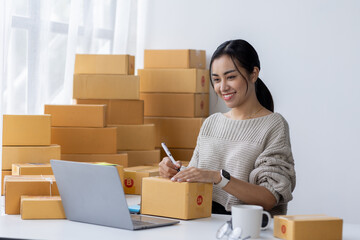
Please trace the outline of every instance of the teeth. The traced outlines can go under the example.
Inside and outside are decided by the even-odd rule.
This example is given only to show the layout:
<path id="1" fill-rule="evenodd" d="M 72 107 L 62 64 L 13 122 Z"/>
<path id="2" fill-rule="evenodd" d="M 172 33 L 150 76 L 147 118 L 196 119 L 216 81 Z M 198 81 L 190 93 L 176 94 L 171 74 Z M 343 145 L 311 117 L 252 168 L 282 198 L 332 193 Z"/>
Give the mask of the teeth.
<path id="1" fill-rule="evenodd" d="M 234 94 L 228 94 L 223 96 L 227 98 L 232 96 Z"/>

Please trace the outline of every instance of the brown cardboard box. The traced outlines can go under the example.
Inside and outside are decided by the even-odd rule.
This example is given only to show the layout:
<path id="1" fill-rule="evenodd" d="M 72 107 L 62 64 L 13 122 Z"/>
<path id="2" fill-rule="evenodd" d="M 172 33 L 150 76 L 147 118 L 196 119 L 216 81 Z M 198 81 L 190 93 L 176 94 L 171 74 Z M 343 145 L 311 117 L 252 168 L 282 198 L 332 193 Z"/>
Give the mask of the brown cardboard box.
<path id="1" fill-rule="evenodd" d="M 208 183 L 203 183 L 173 182 L 168 179 L 157 177 L 153 177 L 149 178 L 143 178 L 142 183 L 141 206 L 141 213 L 146 214 L 166 217 L 184 219 L 191 219 L 202 218 L 211 216 L 212 198 L 212 184 Z"/>
<path id="2" fill-rule="evenodd" d="M 61 154 L 61 160 L 75 161 L 80 162 L 105 162 L 120 165 L 124 167 L 128 167 L 128 155 L 125 153 L 119 153 L 117 154 Z"/>
<path id="3" fill-rule="evenodd" d="M 138 74 L 140 77 L 140 92 L 156 92 L 179 93 L 209 93 L 209 74 L 208 70 L 198 69 L 139 69 Z"/>
<path id="4" fill-rule="evenodd" d="M 193 50 L 189 49 L 173 50 L 148 50 L 147 48 L 144 52 L 144 68 L 196 68 L 205 69 L 206 65 L 206 55 L 204 50 Z"/>
<path id="5" fill-rule="evenodd" d="M 324 215 L 280 215 L 278 216 L 274 216 L 274 236 L 278 238 L 289 240 L 316 240 L 320 239 L 335 240 L 342 240 L 342 232 L 343 220 L 335 217 L 331 217 Z"/>
<path id="6" fill-rule="evenodd" d="M 116 153 L 117 140 L 116 137 L 116 128 L 112 127 L 100 128 L 87 128 L 65 127 L 52 127 L 51 138 L 52 143 L 61 145 L 61 151 L 63 154 L 72 153 Z"/>
<path id="7" fill-rule="evenodd" d="M 20 210 L 22 220 L 29 219 L 65 219 L 66 217 L 60 196 L 21 196 L 21 203 Z"/>
<path id="8" fill-rule="evenodd" d="M 159 176 L 159 167 L 149 166 L 138 166 L 134 167 L 124 168 L 124 192 L 127 194 L 133 194 L 137 195 L 141 194 L 142 182 L 142 178 L 146 177 L 155 176 Z"/>
<path id="9" fill-rule="evenodd" d="M 174 159 L 178 161 L 178 160 L 183 161 L 189 162 L 191 159 L 193 155 L 194 149 L 183 149 L 169 148 L 169 150 L 174 158 Z M 162 159 L 167 156 L 164 150 L 161 147 L 161 159 Z"/>
<path id="10" fill-rule="evenodd" d="M 139 87 L 140 81 L 138 76 L 128 75 L 110 75 L 98 74 L 94 75 L 82 74 L 74 74 L 73 91 L 73 98 L 76 99 L 132 99 L 139 100 Z"/>
<path id="11" fill-rule="evenodd" d="M 82 127 L 106 127 L 106 105 L 45 105 L 44 113 L 51 115 L 52 119 L 51 126 L 61 126 Z"/>
<path id="12" fill-rule="evenodd" d="M 4 193 L 5 191 L 5 214 L 20 214 L 20 199 L 22 195 L 37 196 L 48 196 L 59 195 L 59 193 L 54 176 L 52 175 L 47 175 L 41 176 L 37 175 L 15 176 L 9 175 L 11 176 L 5 176 L 4 182 L 5 184 Z"/>
<path id="13" fill-rule="evenodd" d="M 119 74 L 134 75 L 134 69 L 135 57 L 130 55 L 111 55 L 89 54 L 76 54 L 75 59 L 75 68 L 74 73 L 87 74 Z"/>
<path id="14" fill-rule="evenodd" d="M 155 150 L 155 126 L 152 124 L 145 124 L 143 125 L 109 125 L 117 128 L 117 148 L 119 151 L 124 150 Z"/>
<path id="15" fill-rule="evenodd" d="M 61 154 L 61 150 L 60 145 L 52 145 L 48 146 L 3 146 L 2 151 L 2 170 L 12 170 L 12 163 L 49 163 L 51 159 L 60 159 Z"/>
<path id="16" fill-rule="evenodd" d="M 154 150 L 150 150 L 136 151 L 129 151 L 119 152 L 122 153 L 126 153 L 128 156 L 128 167 L 141 166 L 152 166 L 155 164 L 159 164 L 160 160 L 160 150 L 158 149 Z"/>
<path id="17" fill-rule="evenodd" d="M 102 99 L 77 99 L 78 104 L 107 104 L 107 124 L 131 125 L 136 124 L 144 124 L 144 100 L 134 100 Z"/>
<path id="18" fill-rule="evenodd" d="M 172 148 L 195 148 L 198 135 L 202 124 L 205 118 L 176 118 L 154 117 L 145 117 L 145 124 L 155 124 L 156 133 L 156 137 L 155 146 L 160 148 L 162 141 L 166 143 L 167 147 Z"/>
<path id="19" fill-rule="evenodd" d="M 140 93 L 140 99 L 144 100 L 145 104 L 144 114 L 145 116 L 168 117 L 207 117 L 209 114 L 209 94 L 196 94 L 162 93 Z"/>
<path id="20" fill-rule="evenodd" d="M 53 172 L 50 163 L 24 163 L 20 164 L 12 164 L 12 175 L 53 175 Z"/>
<path id="21" fill-rule="evenodd" d="M 1 196 L 5 195 L 4 194 L 4 180 L 5 176 L 13 174 L 12 173 L 12 171 L 10 170 L 3 170 L 2 173 L 1 188 Z"/>
<path id="22" fill-rule="evenodd" d="M 50 141 L 51 129 L 50 131 L 51 123 L 51 119 L 50 115 L 3 115 L 3 145 L 18 145 L 16 146 L 25 145 L 50 145 Z"/>

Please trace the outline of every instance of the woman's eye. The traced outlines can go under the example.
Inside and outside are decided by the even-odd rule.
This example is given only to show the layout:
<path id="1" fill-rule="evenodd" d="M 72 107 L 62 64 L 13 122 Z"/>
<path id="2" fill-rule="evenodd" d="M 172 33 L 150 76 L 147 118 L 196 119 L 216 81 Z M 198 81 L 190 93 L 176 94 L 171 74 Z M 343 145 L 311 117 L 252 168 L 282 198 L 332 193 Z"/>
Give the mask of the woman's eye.
<path id="1" fill-rule="evenodd" d="M 213 82 L 219 82 L 221 80 L 218 78 L 213 78 Z"/>
<path id="2" fill-rule="evenodd" d="M 228 79 L 233 79 L 237 76 L 229 76 Z"/>

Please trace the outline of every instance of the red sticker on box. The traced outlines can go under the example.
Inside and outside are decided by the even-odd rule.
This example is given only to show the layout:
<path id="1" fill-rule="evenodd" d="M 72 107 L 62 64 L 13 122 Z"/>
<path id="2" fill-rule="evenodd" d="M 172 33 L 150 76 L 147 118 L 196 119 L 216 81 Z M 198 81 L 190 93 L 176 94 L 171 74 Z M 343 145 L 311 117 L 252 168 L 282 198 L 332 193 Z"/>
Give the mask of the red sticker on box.
<path id="1" fill-rule="evenodd" d="M 203 75 L 201 78 L 201 86 L 204 87 L 205 85 L 205 78 Z"/>
<path id="2" fill-rule="evenodd" d="M 131 188 L 134 184 L 134 180 L 130 178 L 126 178 L 124 181 L 125 186 L 129 188 Z"/>
<path id="3" fill-rule="evenodd" d="M 200 104 L 201 110 L 205 109 L 204 108 L 204 102 L 202 100 Z"/>
<path id="4" fill-rule="evenodd" d="M 286 232 L 286 227 L 287 226 L 283 225 L 281 227 L 281 231 L 284 235 Z"/>
<path id="5" fill-rule="evenodd" d="M 200 194 L 197 198 L 197 204 L 200 205 L 203 203 L 203 198 Z"/>

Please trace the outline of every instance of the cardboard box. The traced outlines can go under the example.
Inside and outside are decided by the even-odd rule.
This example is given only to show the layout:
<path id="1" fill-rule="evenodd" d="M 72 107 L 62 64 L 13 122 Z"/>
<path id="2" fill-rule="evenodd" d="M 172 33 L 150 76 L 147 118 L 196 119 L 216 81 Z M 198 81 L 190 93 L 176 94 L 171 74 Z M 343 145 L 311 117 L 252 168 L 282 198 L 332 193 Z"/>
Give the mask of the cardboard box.
<path id="1" fill-rule="evenodd" d="M 202 218 L 211 216 L 212 200 L 212 191 L 213 185 L 209 183 L 203 183 L 173 182 L 168 179 L 157 177 L 153 177 L 149 178 L 143 178 L 141 200 L 141 213 L 151 215 L 182 219 L 186 220 L 191 219 Z"/>
<path id="2" fill-rule="evenodd" d="M 116 154 L 61 154 L 61 160 L 75 161 L 80 162 L 105 162 L 120 165 L 124 167 L 128 167 L 128 157 L 127 153 L 118 153 Z"/>
<path id="3" fill-rule="evenodd" d="M 73 91 L 73 98 L 76 99 L 132 99 L 139 100 L 139 87 L 140 81 L 138 76 L 128 75 L 110 75 L 98 74 L 94 75 L 82 74 L 74 74 Z"/>
<path id="4" fill-rule="evenodd" d="M 144 117 L 145 124 L 155 124 L 156 133 L 156 137 L 155 146 L 159 148 L 161 147 L 161 143 L 165 142 L 168 148 L 195 148 L 196 146 L 197 138 L 202 124 L 205 118 L 177 118 L 155 117 Z"/>
<path id="5" fill-rule="evenodd" d="M 154 164 L 159 164 L 160 160 L 160 150 L 158 149 L 154 150 L 150 150 L 136 151 L 129 151 L 119 152 L 122 153 L 126 153 L 128 156 L 128 167 L 141 166 L 154 166 Z"/>
<path id="6" fill-rule="evenodd" d="M 321 239 L 334 240 L 338 240 L 342 239 L 342 232 L 343 220 L 339 218 L 334 217 L 330 217 L 325 215 L 280 215 L 278 216 L 274 216 L 274 236 L 278 238 L 289 240 L 316 240 Z"/>
<path id="7" fill-rule="evenodd" d="M 166 117 L 207 117 L 209 114 L 209 94 L 194 94 L 164 93 L 140 93 L 140 99 L 144 100 L 145 104 L 144 114 L 145 116 Z"/>
<path id="8" fill-rule="evenodd" d="M 15 176 L 9 175 L 11 176 L 5 176 L 4 182 L 5 184 L 4 193 L 5 191 L 5 214 L 20 214 L 20 199 L 22 195 L 37 196 L 48 196 L 59 195 L 59 193 L 54 176 L 52 175 L 45 175 L 41 176 L 37 175 Z"/>
<path id="9" fill-rule="evenodd" d="M 50 145 L 50 141 L 51 131 L 50 129 L 51 125 L 51 115 L 3 115 L 3 145 L 7 146 L 14 145 L 20 146 L 25 145 Z"/>
<path id="10" fill-rule="evenodd" d="M 124 168 L 124 192 L 127 194 L 133 194 L 137 195 L 141 194 L 142 182 L 143 177 L 159 176 L 159 167 L 149 166 L 138 166 L 134 167 Z"/>
<path id="11" fill-rule="evenodd" d="M 203 50 L 193 50 L 189 49 L 173 50 L 152 50 L 146 49 L 144 52 L 144 68 L 196 68 L 205 69 L 206 65 L 206 52 Z"/>
<path id="12" fill-rule="evenodd" d="M 209 93 L 209 74 L 208 70 L 198 69 L 139 69 L 138 74 L 140 77 L 140 92 L 156 92 L 179 93 Z"/>
<path id="13" fill-rule="evenodd" d="M 113 99 L 115 100 L 107 99 L 77 99 L 77 103 L 82 104 L 107 104 L 107 124 L 131 125 L 135 124 L 144 124 L 144 100 L 121 100 Z"/>
<path id="14" fill-rule="evenodd" d="M 65 219 L 66 217 L 60 196 L 21 196 L 21 203 L 20 210 L 22 220 L 29 219 Z"/>
<path id="15" fill-rule="evenodd" d="M 117 140 L 116 137 L 116 128 L 112 127 L 100 128 L 88 128 L 66 127 L 52 127 L 51 138 L 51 142 L 54 144 L 59 144 L 61 147 L 61 151 L 63 154 L 72 153 L 116 153 Z"/>
<path id="16" fill-rule="evenodd" d="M 126 150 L 155 150 L 155 128 L 154 124 L 145 124 L 143 125 L 109 125 L 117 128 L 117 148 L 119 151 Z"/>
<path id="17" fill-rule="evenodd" d="M 5 176 L 10 175 L 12 175 L 12 171 L 10 170 L 3 170 L 2 173 L 1 188 L 1 196 L 5 195 L 4 194 L 4 180 Z"/>
<path id="18" fill-rule="evenodd" d="M 53 172 L 50 163 L 24 163 L 20 164 L 12 164 L 12 175 L 53 175 Z"/>
<path id="19" fill-rule="evenodd" d="M 135 57 L 130 55 L 112 55 L 90 54 L 76 54 L 75 59 L 75 68 L 74 73 L 85 74 L 120 74 L 133 75 L 134 73 Z"/>
<path id="20" fill-rule="evenodd" d="M 45 109 L 44 112 L 51 115 L 52 119 L 51 126 L 60 126 L 83 127 L 106 127 L 106 105 L 45 105 Z"/>
<path id="21" fill-rule="evenodd" d="M 183 149 L 169 148 L 169 150 L 174 158 L 174 159 L 178 161 L 178 160 L 183 161 L 189 162 L 191 159 L 193 155 L 194 150 L 193 148 L 189 149 Z M 161 159 L 162 159 L 167 156 L 165 152 L 162 148 L 158 148 L 161 150 Z"/>
<path id="22" fill-rule="evenodd" d="M 2 170 L 12 170 L 12 163 L 50 163 L 50 159 L 60 159 L 61 155 L 61 149 L 60 145 L 52 145 L 48 146 L 3 146 L 2 151 Z"/>

